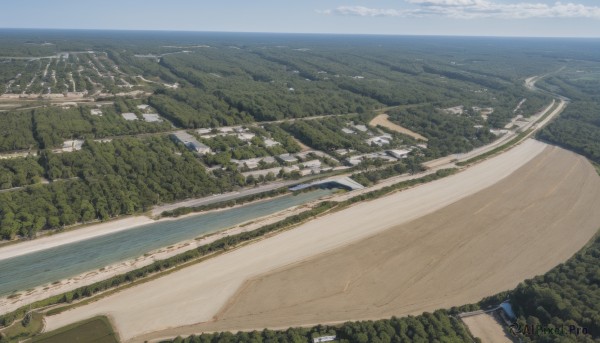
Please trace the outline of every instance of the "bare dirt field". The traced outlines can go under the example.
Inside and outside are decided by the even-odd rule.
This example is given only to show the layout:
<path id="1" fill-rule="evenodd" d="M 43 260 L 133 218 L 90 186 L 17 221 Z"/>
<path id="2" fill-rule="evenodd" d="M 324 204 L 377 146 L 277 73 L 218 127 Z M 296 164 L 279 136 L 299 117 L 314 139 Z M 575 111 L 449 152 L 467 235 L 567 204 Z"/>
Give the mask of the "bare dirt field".
<path id="1" fill-rule="evenodd" d="M 589 240 L 600 224 L 600 213 L 592 209 L 600 200 L 600 179 L 587 161 L 577 155 L 529 140 L 514 149 L 450 177 L 324 216 L 291 230 L 92 303 L 46 319 L 46 331 L 99 314 L 108 314 L 124 340 L 136 341 L 209 330 L 230 330 L 297 325 L 402 315 L 478 301 L 483 297 L 513 287 L 524 279 L 544 272 L 569 257 Z"/>
<path id="2" fill-rule="evenodd" d="M 477 301 L 486 296 L 515 287 L 522 280 L 544 272 L 567 259 L 583 246 L 600 228 L 600 214 L 594 209 L 600 201 L 600 179 L 586 159 L 553 146 L 508 178 L 489 188 L 431 214 L 353 244 L 279 270 L 250 279 L 219 313 L 216 320 L 197 327 L 206 330 L 236 329 L 364 319 L 419 313 Z"/>
<path id="3" fill-rule="evenodd" d="M 428 139 L 417 133 L 405 128 L 388 120 L 389 116 L 384 113 L 375 117 L 368 125 L 375 126 L 380 125 L 394 131 L 411 136 L 411 137 L 425 141 Z"/>
<path id="4" fill-rule="evenodd" d="M 507 335 L 503 329 L 502 324 L 495 318 L 493 314 L 487 313 L 477 315 L 463 318 L 462 321 L 466 324 L 473 336 L 481 339 L 483 343 L 514 343 Z"/>

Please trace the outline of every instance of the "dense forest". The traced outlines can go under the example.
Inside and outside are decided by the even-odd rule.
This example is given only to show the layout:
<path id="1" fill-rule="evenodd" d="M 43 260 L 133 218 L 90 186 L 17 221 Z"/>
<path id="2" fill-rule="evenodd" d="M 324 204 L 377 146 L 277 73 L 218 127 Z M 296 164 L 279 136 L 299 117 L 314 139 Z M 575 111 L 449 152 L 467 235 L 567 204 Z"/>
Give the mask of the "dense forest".
<path id="1" fill-rule="evenodd" d="M 100 138 L 147 133 L 153 133 L 173 130 L 172 126 L 167 121 L 150 123 L 142 120 L 126 121 L 120 114 L 124 112 L 140 112 L 134 107 L 135 101 L 120 99 L 112 106 L 101 106 L 102 116 L 90 115 L 90 107 L 85 106 L 66 109 L 55 107 L 38 108 L 28 111 L 12 111 L 0 114 L 0 151 L 12 151 L 16 150 L 60 147 L 65 140 L 74 139 Z"/>
<path id="2" fill-rule="evenodd" d="M 46 171 L 47 176 L 52 182 L 48 184 L 37 184 L 12 192 L 0 193 L 0 235 L 5 239 L 18 235 L 31 237 L 43 229 L 56 229 L 82 222 L 88 222 L 96 220 L 106 220 L 117 216 L 146 211 L 159 202 L 169 202 L 190 197 L 199 197 L 230 190 L 236 186 L 245 185 L 245 181 L 241 175 L 236 173 L 220 173 L 218 177 L 209 175 L 195 156 L 185 148 L 176 146 L 168 137 L 151 137 L 143 139 L 124 138 L 102 143 L 86 140 L 82 150 L 70 153 L 57 154 L 44 150 L 40 157 L 40 163 Z M 34 170 L 41 171 L 37 166 Z M 19 173 L 14 174 L 21 177 Z"/>
<path id="3" fill-rule="evenodd" d="M 519 335 L 522 342 L 557 343 L 581 342 L 590 343 L 600 341 L 600 236 L 597 235 L 590 243 L 566 262 L 557 266 L 545 274 L 525 281 L 518 285 L 515 289 L 484 299 L 481 303 L 482 307 L 495 306 L 508 297 L 517 316 L 518 327 L 523 328 L 527 325 L 534 328 L 546 328 L 547 332 L 538 329 L 535 333 Z M 563 330 L 553 334 L 550 329 Z M 569 332 L 571 328 L 580 332 Z"/>
<path id="4" fill-rule="evenodd" d="M 317 326 L 310 328 L 292 328 L 282 331 L 266 330 L 260 331 L 231 333 L 227 332 L 219 333 L 196 335 L 185 338 L 179 337 L 173 340 L 161 341 L 165 343 L 231 343 L 236 342 L 291 343 L 312 342 L 316 338 L 326 336 L 336 336 L 335 342 L 346 343 L 368 343 L 413 342 L 417 343 L 434 342 L 456 343 L 463 342 L 469 342 L 473 340 L 463 325 L 456 319 L 450 316 L 447 312 L 441 310 L 433 313 L 424 313 L 418 316 L 412 316 L 374 321 L 348 322 L 340 326 Z"/>
<path id="5" fill-rule="evenodd" d="M 562 114 L 539 133 L 538 137 L 547 142 L 559 145 L 583 155 L 595 162 L 600 164 L 600 96 L 598 92 L 600 85 L 600 70 L 594 65 L 582 65 L 575 69 L 566 69 L 542 82 L 540 86 L 550 91 L 556 92 L 570 98 L 571 102 Z"/>
<path id="6" fill-rule="evenodd" d="M 522 325 L 542 325 L 555 328 L 574 326 L 581 329 L 585 328 L 589 334 L 577 336 L 573 335 L 565 335 L 568 337 L 554 337 L 550 336 L 535 338 L 535 342 L 591 342 L 590 337 L 596 342 L 600 342 L 600 292 L 598 287 L 600 283 L 600 238 L 596 238 L 592 245 L 588 247 L 567 262 L 555 268 L 546 274 L 520 284 L 511 294 L 511 298 L 516 308 L 519 318 L 518 322 Z M 529 341 L 526 336 L 525 341 Z"/>
<path id="7" fill-rule="evenodd" d="M 430 140 L 420 156 L 407 160 L 406 171 L 416 171 L 421 161 L 453 153 L 464 152 L 495 140 L 489 129 L 501 127 L 517 114 L 530 115 L 546 105 L 552 96 L 523 88 L 524 77 L 545 74 L 572 62 L 592 69 L 596 48 L 582 43 L 586 48 L 549 53 L 547 41 L 529 40 L 457 38 L 371 37 L 205 33 L 172 33 L 55 31 L 43 33 L 10 29 L 0 36 L 0 95 L 3 106 L 0 110 L 0 153 L 27 150 L 32 156 L 0 161 L 0 229 L 3 237 L 30 236 L 39 231 L 148 210 L 153 204 L 229 190 L 246 184 L 230 160 L 269 156 L 301 150 L 296 139 L 314 149 L 323 150 L 342 160 L 334 151 L 341 148 L 367 153 L 417 144 L 411 137 L 379 129 L 346 133 L 340 129 L 368 123 L 376 109 L 386 109 L 394 121 L 426 136 Z M 558 142 L 597 161 L 597 121 L 590 110 L 596 83 L 573 72 L 565 76 L 561 72 L 540 85 L 574 99 L 567 112 L 540 135 L 544 140 Z M 167 140 L 170 131 L 246 124 L 257 137 L 247 142 L 234 137 L 197 138 L 217 153 L 200 157 Z M 403 165 L 357 176 L 365 185 L 405 170 Z M 81 151 L 59 153 L 64 140 L 79 139 L 86 141 Z M 145 122 L 138 105 L 147 104 L 164 119 L 158 122 Z M 80 104 L 61 104 L 61 97 L 69 92 L 86 94 Z M 383 133 L 392 135 L 391 144 L 379 147 L 366 141 Z M 463 115 L 450 115 L 442 109 L 463 106 Z M 120 114 L 134 112 L 138 120 L 126 121 Z M 282 144 L 267 147 L 263 138 L 270 138 Z M 42 96 L 48 92 L 60 96 L 56 101 Z M 560 41 L 563 46 L 578 46 L 574 42 Z M 92 115 L 91 109 L 101 109 L 102 115 Z M 485 119 L 479 111 L 490 108 Z M 14 100 L 23 94 L 34 97 Z M 293 119 L 322 116 L 301 121 Z"/>
<path id="8" fill-rule="evenodd" d="M 332 117 L 316 120 L 295 121 L 281 124 L 280 127 L 290 133 L 297 138 L 303 143 L 312 148 L 328 152 L 332 152 L 337 149 L 351 149 L 363 153 L 379 151 L 385 148 L 392 148 L 415 143 L 414 139 L 408 136 L 393 132 L 386 132 L 393 138 L 383 148 L 367 142 L 368 139 L 374 136 L 383 134 L 379 129 L 374 129 L 370 128 L 363 132 L 355 128 L 354 125 L 361 125 L 366 126 L 364 119 L 358 116 L 347 116 L 345 117 Z M 354 132 L 348 133 L 342 131 L 343 127 Z"/>
<path id="9" fill-rule="evenodd" d="M 428 138 L 428 149 L 430 154 L 435 157 L 444 156 L 450 154 L 467 152 L 475 148 L 489 143 L 495 140 L 496 136 L 491 133 L 487 124 L 482 121 L 481 117 L 472 117 L 447 113 L 430 105 L 414 107 L 403 109 L 393 110 L 389 112 L 390 119 L 409 129 L 419 133 Z"/>

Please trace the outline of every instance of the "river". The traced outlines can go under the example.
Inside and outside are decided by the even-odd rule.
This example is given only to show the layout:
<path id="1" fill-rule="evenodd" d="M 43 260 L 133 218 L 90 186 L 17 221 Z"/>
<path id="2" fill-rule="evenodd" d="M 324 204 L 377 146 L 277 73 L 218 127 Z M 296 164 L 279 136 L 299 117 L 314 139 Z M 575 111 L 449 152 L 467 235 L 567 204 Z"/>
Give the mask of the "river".
<path id="1" fill-rule="evenodd" d="M 48 249 L 0 261 L 0 297 L 17 291 L 25 290 L 71 277 L 122 261 L 135 258 L 153 250 L 231 227 L 249 220 L 275 213 L 290 207 L 310 202 L 333 192 L 327 189 L 319 189 L 295 195 L 287 195 L 234 208 L 205 214 L 201 214 L 170 221 L 162 221 L 115 233 Z"/>

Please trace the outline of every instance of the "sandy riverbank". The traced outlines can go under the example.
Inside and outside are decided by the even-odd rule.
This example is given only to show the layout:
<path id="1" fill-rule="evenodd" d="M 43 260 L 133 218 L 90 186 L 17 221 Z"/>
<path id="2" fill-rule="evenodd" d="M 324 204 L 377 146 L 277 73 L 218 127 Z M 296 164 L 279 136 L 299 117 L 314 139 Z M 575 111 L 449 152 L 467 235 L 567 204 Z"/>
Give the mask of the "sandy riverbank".
<path id="1" fill-rule="evenodd" d="M 145 216 L 135 216 L 127 218 L 114 220 L 107 222 L 87 226 L 83 228 L 67 231 L 46 236 L 34 240 L 16 243 L 0 248 L 0 261 L 6 259 L 23 255 L 79 241 L 110 234 L 130 229 L 155 222 L 155 221 Z"/>
<path id="2" fill-rule="evenodd" d="M 310 323 L 323 323 L 408 315 L 475 302 L 487 296 L 514 288 L 519 282 L 545 272 L 568 259 L 590 240 L 600 227 L 600 213 L 594 210 L 600 200 L 600 179 L 585 158 L 555 147 L 551 147 L 507 178 L 486 189 L 433 213 L 347 246 L 253 278 L 246 282 L 218 313 L 215 320 L 196 326 L 197 330 L 230 330 Z"/>
<path id="3" fill-rule="evenodd" d="M 434 212 L 480 191 L 507 177 L 543 151 L 547 145 L 529 140 L 507 152 L 455 175 L 443 179 L 375 200 L 358 204 L 348 209 L 329 214 L 273 237 L 219 256 L 201 263 L 99 300 L 93 304 L 80 307 L 56 316 L 46 317 L 48 331 L 97 314 L 106 314 L 112 317 L 121 336 L 125 340 L 158 330 L 211 321 L 215 316 L 248 279 L 283 268 L 337 248 L 343 247 Z"/>
<path id="4" fill-rule="evenodd" d="M 50 284 L 43 285 L 29 290 L 20 292 L 18 297 L 0 297 L 0 314 L 14 310 L 24 305 L 56 295 L 118 275 L 146 266 L 158 260 L 162 260 L 213 242 L 221 238 L 255 230 L 266 225 L 271 224 L 310 209 L 315 204 L 322 200 L 318 200 L 311 203 L 295 206 L 273 214 L 248 221 L 227 229 L 196 238 L 179 242 L 168 247 L 164 247 L 147 253 L 134 259 L 122 261 L 99 269 L 93 270 Z M 165 218 L 162 220 L 174 220 L 177 218 Z M 176 219 L 197 214 L 190 214 Z"/>

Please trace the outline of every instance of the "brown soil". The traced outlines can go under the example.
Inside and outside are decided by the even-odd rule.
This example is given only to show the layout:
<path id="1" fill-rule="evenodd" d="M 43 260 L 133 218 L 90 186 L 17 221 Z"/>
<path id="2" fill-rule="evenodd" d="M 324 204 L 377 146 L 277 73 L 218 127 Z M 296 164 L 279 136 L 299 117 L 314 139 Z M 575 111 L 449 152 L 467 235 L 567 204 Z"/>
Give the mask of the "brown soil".
<path id="1" fill-rule="evenodd" d="M 400 133 L 405 134 L 419 140 L 427 141 L 427 138 L 419 134 L 401 126 L 390 121 L 389 120 L 389 116 L 384 113 L 375 117 L 368 125 L 375 126 L 379 125 Z"/>

